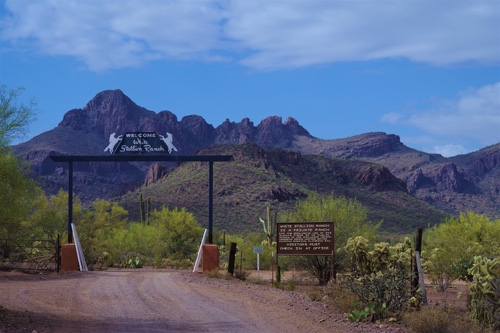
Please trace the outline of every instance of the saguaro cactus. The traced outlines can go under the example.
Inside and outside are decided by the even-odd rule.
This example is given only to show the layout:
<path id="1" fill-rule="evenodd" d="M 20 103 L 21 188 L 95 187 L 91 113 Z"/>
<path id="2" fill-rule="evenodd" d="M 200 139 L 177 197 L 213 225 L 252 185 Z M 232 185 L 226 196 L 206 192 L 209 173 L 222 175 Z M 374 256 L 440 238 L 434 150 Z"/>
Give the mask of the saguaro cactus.
<path id="1" fill-rule="evenodd" d="M 274 215 L 272 219 L 271 216 L 271 206 L 272 205 L 268 204 L 267 209 L 267 221 L 266 221 L 259 217 L 259 219 L 263 226 L 264 232 L 268 238 L 268 245 L 272 247 L 274 237 L 276 233 L 277 212 L 274 212 Z"/>
<path id="2" fill-rule="evenodd" d="M 145 200 L 144 202 L 142 193 L 139 194 L 140 211 L 141 223 L 144 223 L 149 224 L 149 217 L 151 208 L 150 199 L 148 196 L 147 201 L 146 203 Z"/>

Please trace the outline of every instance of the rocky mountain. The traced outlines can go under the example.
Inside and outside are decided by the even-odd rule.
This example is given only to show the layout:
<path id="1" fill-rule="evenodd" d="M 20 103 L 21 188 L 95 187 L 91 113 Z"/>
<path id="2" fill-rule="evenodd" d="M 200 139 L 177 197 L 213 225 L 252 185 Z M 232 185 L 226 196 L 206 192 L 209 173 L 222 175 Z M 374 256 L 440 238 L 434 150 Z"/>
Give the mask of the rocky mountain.
<path id="1" fill-rule="evenodd" d="M 247 117 L 238 123 L 227 120 L 215 128 L 200 116 L 192 115 L 179 119 L 170 111 L 153 112 L 137 105 L 120 90 L 100 92 L 81 109 L 74 109 L 67 112 L 57 127 L 13 148 L 14 152 L 23 155 L 33 166 L 34 173 L 43 179 L 46 193 L 55 194 L 60 188 L 67 189 L 67 165 L 52 162 L 48 156 L 62 154 L 85 155 L 104 155 L 110 134 L 120 135 L 126 132 L 148 131 L 164 135 L 171 133 L 179 155 L 191 155 L 206 147 L 214 145 L 240 145 L 252 143 L 261 148 L 271 147 L 284 149 L 293 153 L 283 163 L 293 163 L 292 157 L 318 159 L 317 163 L 324 166 L 331 158 L 348 161 L 349 172 L 343 172 L 339 179 L 346 177 L 345 184 L 352 184 L 353 180 L 377 194 L 387 192 L 387 180 L 399 178 L 399 182 L 388 182 L 400 193 L 409 192 L 412 196 L 449 213 L 456 214 L 468 210 L 487 214 L 492 218 L 500 216 L 500 144 L 469 154 L 448 158 L 415 150 L 405 146 L 397 135 L 381 133 L 369 133 L 343 139 L 325 140 L 313 137 L 294 118 L 268 117 L 255 126 Z M 75 163 L 75 192 L 85 203 L 96 198 L 116 198 L 146 185 L 150 187 L 160 179 L 169 178 L 178 166 L 170 164 L 120 163 Z M 276 193 L 293 201 L 297 196 L 275 188 L 269 188 L 270 193 Z M 317 182 L 312 186 L 321 187 L 321 182 Z M 276 154 L 280 155 L 292 153 L 281 152 Z M 295 178 L 300 174 L 293 172 Z"/>
<path id="2" fill-rule="evenodd" d="M 384 165 L 397 177 L 405 182 L 410 193 L 432 205 L 451 214 L 457 214 L 469 210 L 495 218 L 500 216 L 500 143 L 472 153 L 446 158 L 437 154 L 429 154 L 409 148 L 402 143 L 397 135 L 381 133 L 368 133 L 348 138 L 333 140 L 320 140 L 308 137 L 300 137 L 294 146 L 296 150 L 349 160 L 360 159 Z"/>

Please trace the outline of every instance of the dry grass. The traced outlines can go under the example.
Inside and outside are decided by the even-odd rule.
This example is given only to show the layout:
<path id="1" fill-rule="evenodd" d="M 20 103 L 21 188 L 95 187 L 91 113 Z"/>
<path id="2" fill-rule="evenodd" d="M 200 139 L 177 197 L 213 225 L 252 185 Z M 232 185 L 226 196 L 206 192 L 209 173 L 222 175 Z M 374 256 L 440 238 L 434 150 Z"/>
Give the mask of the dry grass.
<path id="1" fill-rule="evenodd" d="M 403 316 L 403 322 L 410 332 L 417 333 L 477 333 L 484 332 L 483 328 L 472 322 L 470 314 L 458 307 L 454 306 L 446 306 L 444 307 L 423 307 L 418 310 L 406 313 Z"/>

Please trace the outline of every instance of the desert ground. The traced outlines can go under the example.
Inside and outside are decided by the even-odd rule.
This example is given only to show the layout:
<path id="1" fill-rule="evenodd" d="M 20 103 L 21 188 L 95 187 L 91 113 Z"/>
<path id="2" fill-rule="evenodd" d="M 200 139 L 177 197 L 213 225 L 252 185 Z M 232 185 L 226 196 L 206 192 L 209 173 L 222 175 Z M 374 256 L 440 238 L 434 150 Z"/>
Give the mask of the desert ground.
<path id="1" fill-rule="evenodd" d="M 201 273 L 183 270 L 155 269 L 140 269 L 42 274 L 29 274 L 13 271 L 0 273 L 0 333 L 13 332 L 180 332 L 395 332 L 404 332 L 403 327 L 365 323 L 350 323 L 343 314 L 332 312 L 323 302 L 313 302 L 305 294 L 270 287 L 264 284 L 249 283 L 233 278 L 211 278 Z M 265 279 L 270 278 L 271 273 L 254 273 Z"/>

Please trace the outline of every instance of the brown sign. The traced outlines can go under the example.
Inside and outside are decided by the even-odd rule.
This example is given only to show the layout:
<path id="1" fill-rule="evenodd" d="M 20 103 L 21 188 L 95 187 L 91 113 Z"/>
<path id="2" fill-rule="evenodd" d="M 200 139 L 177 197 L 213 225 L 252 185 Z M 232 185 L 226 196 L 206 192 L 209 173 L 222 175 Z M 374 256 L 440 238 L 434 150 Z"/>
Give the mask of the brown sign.
<path id="1" fill-rule="evenodd" d="M 294 222 L 290 223 L 286 223 L 277 223 L 277 254 L 282 256 L 299 255 L 332 255 L 334 248 L 334 222 Z"/>

